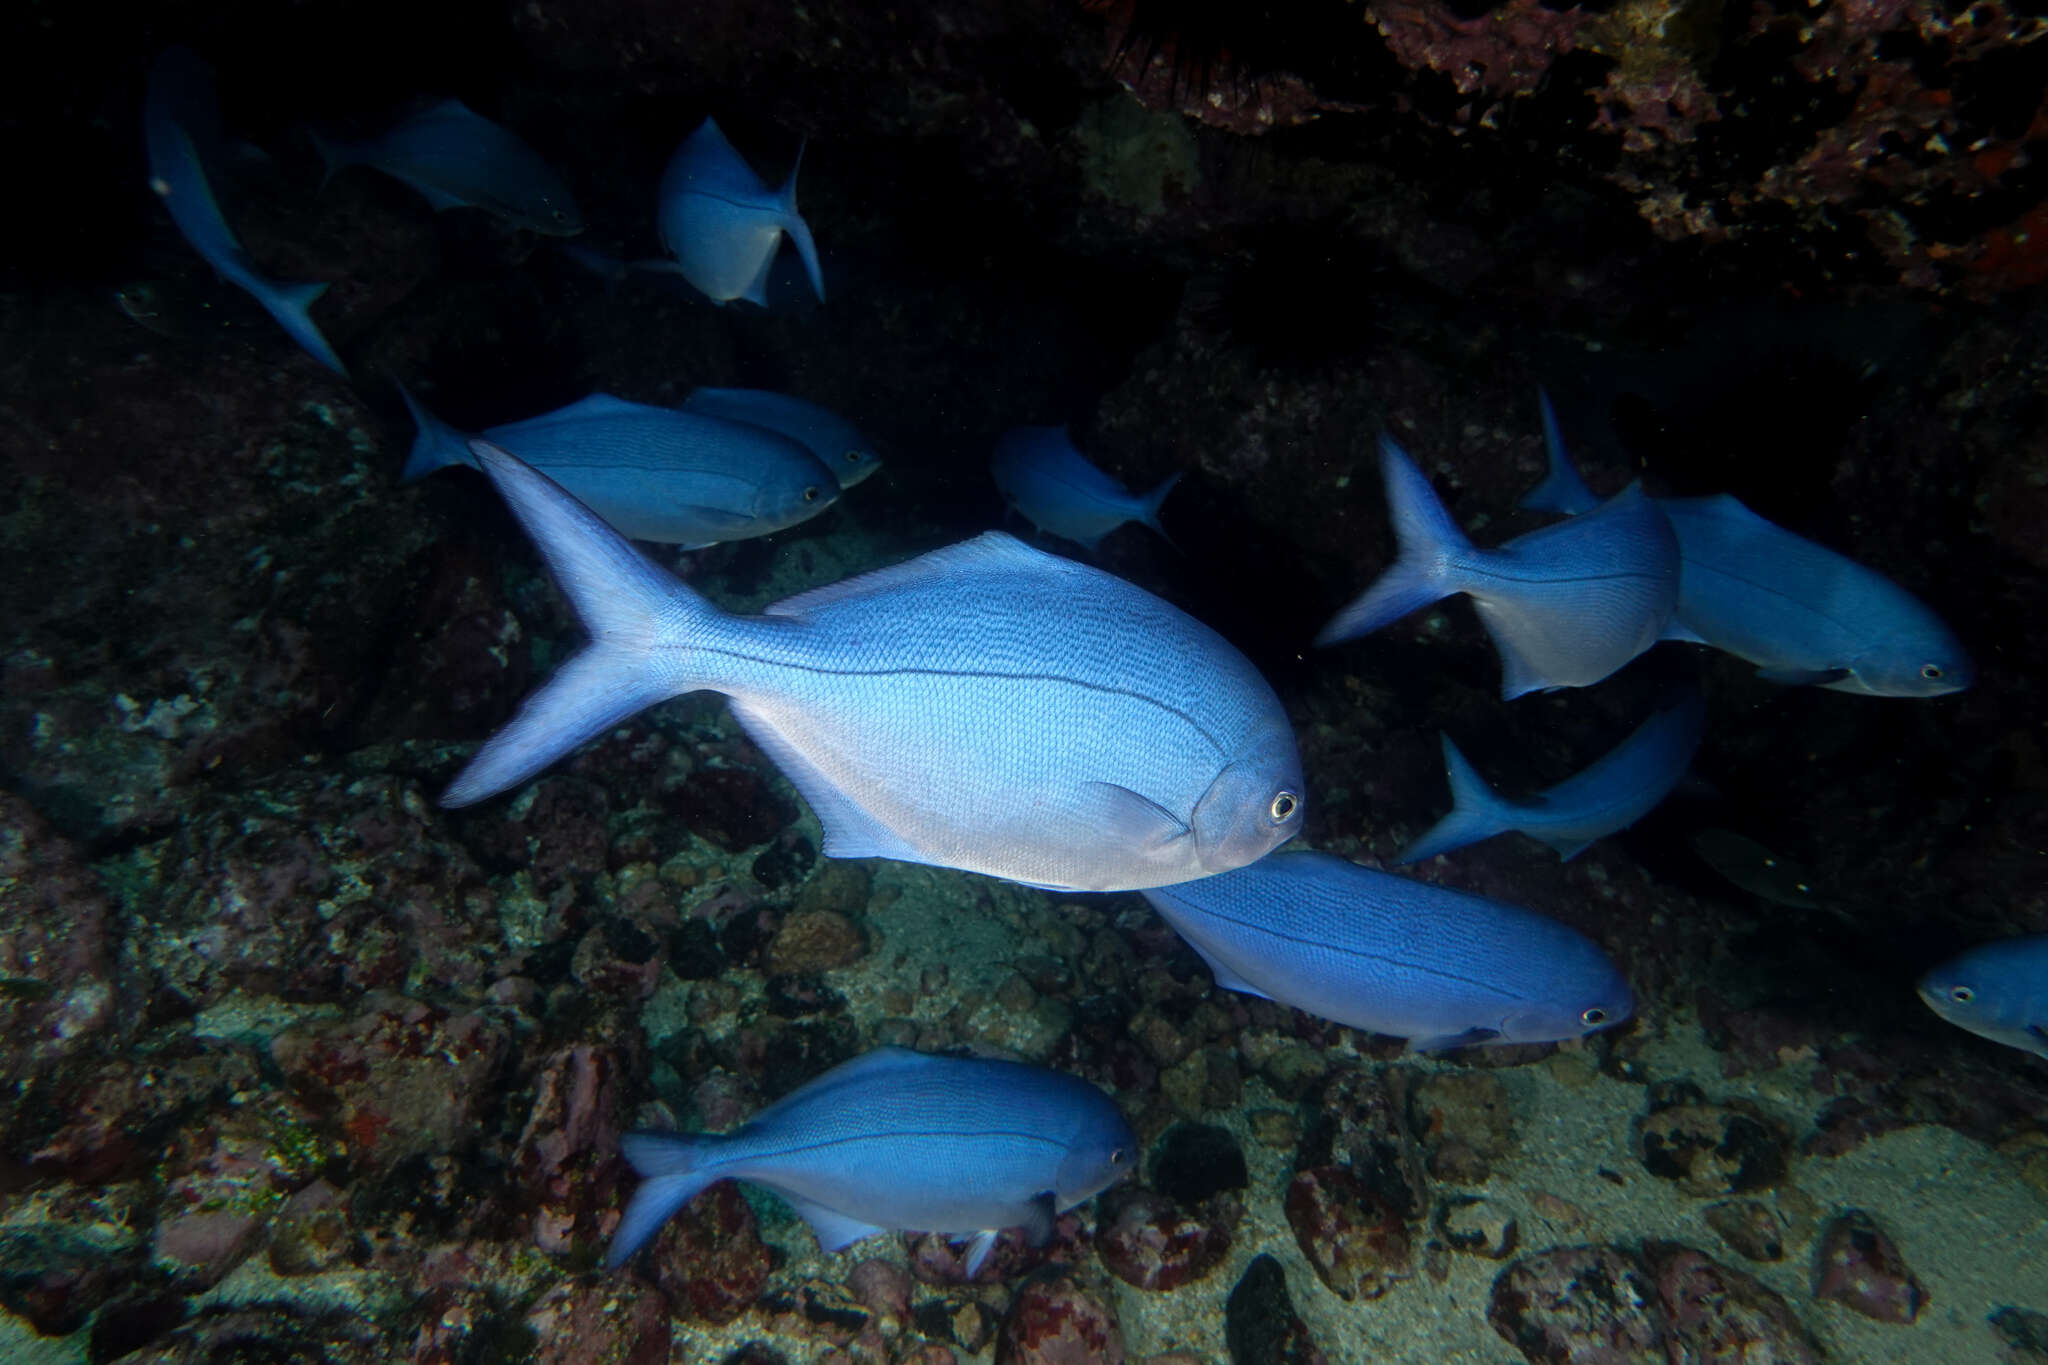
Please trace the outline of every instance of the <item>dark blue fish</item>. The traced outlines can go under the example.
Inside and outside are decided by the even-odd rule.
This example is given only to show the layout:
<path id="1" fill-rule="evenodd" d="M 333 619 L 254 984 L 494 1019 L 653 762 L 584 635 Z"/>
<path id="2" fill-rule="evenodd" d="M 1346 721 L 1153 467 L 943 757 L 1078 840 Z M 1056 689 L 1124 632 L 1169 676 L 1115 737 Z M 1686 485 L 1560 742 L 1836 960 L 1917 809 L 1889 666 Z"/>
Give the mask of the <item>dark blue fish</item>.
<path id="1" fill-rule="evenodd" d="M 1646 720 L 1618 746 L 1578 774 L 1533 797 L 1521 801 L 1500 796 L 1476 772 L 1446 734 L 1441 740 L 1453 801 L 1453 810 L 1400 854 L 1396 862 L 1411 863 L 1510 831 L 1519 831 L 1552 847 L 1562 859 L 1569 860 L 1591 843 L 1635 823 L 1663 800 L 1682 778 L 1701 739 L 1705 712 L 1703 695 L 1694 687 L 1686 696 Z"/>
<path id="2" fill-rule="evenodd" d="M 730 421 L 744 422 L 779 432 L 805 445 L 837 478 L 842 491 L 872 475 L 881 465 L 872 443 L 851 422 L 808 400 L 766 390 L 734 388 L 700 388 L 692 392 L 682 405 L 685 410 Z"/>
<path id="3" fill-rule="evenodd" d="M 820 301 L 825 297 L 821 268 L 809 228 L 796 210 L 795 186 L 803 154 L 780 191 L 770 189 L 745 162 L 709 117 L 677 149 L 666 169 L 658 191 L 658 224 L 663 243 L 674 259 L 673 268 L 712 300 L 723 304 L 739 297 L 766 307 L 768 275 L 784 233 L 796 246 Z"/>
<path id="4" fill-rule="evenodd" d="M 566 183 L 530 146 L 506 129 L 474 112 L 458 100 L 448 98 L 400 122 L 377 137 L 356 143 L 314 138 L 330 173 L 352 165 L 367 165 L 403 181 L 424 195 L 437 211 L 461 207 L 479 208 L 515 226 L 546 235 L 572 236 L 584 230 L 583 218 Z"/>
<path id="5" fill-rule="evenodd" d="M 1681 558 L 1680 593 L 1667 638 L 1711 645 L 1756 664 L 1761 678 L 1787 685 L 1812 685 L 1877 696 L 1928 697 L 1965 689 L 1975 678 L 1974 666 L 1960 642 L 1932 610 L 1884 576 L 1760 517 L 1731 495 L 1655 500 L 1674 530 Z M 1547 396 L 1542 399 L 1549 470 L 1544 480 L 1522 501 L 1524 507 L 1577 514 L 1597 504 L 1566 454 Z"/>
<path id="6" fill-rule="evenodd" d="M 1393 440 L 1381 436 L 1382 470 L 1399 550 L 1395 564 L 1325 626 L 1315 643 L 1325 646 L 1366 634 L 1452 594 L 1467 594 L 1501 655 L 1504 697 L 1600 681 L 1655 643 L 1671 618 L 1678 591 L 1678 551 L 1670 525 L 1634 484 L 1587 516 L 1526 534 L 1490 551 L 1475 547 L 1454 524 L 1419 469 Z"/>
<path id="7" fill-rule="evenodd" d="M 540 416 L 487 429 L 484 435 L 555 479 L 626 537 L 691 548 L 771 534 L 817 516 L 838 498 L 838 485 L 829 471 L 795 440 L 762 428 L 598 394 Z M 465 435 L 440 421 L 399 386 L 419 430 L 403 476 L 408 481 L 453 464 L 476 464 Z"/>
<path id="8" fill-rule="evenodd" d="M 1920 996 L 1931 1010 L 1952 1024 L 1992 1040 L 2048 1058 L 2048 934 L 1996 941 L 1973 948 L 1927 973 L 1917 986 Z"/>
<path id="9" fill-rule="evenodd" d="M 724 613 L 646 558 L 553 480 L 481 440 L 470 446 L 537 546 L 593 638 L 475 756 L 443 796 L 444 805 L 468 805 L 511 787 L 647 706 L 697 689 L 725 692 L 740 722 L 818 814 L 827 857 L 890 857 L 1068 890 L 1129 890 L 1241 867 L 1292 837 L 1302 822 L 1301 772 L 1291 727 L 1277 698 L 1250 662 L 1208 627 L 1124 580 L 993 533 L 779 602 L 757 617 Z"/>
<path id="10" fill-rule="evenodd" d="M 1548 1042 L 1576 1038 L 1623 1021 L 1634 1011 L 1633 996 L 1624 978 L 1599 946 L 1568 927 L 1516 906 L 1371 870 L 1327 853 L 1276 853 L 1233 872 L 1143 892 L 1155 909 L 1208 963 L 1220 987 L 1271 999 L 1342 1024 L 1409 1040 L 1410 1050 L 1426 1051 L 1484 1043 Z"/>
<path id="11" fill-rule="evenodd" d="M 315 359 L 344 377 L 347 371 L 310 316 L 310 307 L 327 289 L 326 283 L 286 283 L 270 279 L 256 268 L 215 202 L 204 163 L 216 157 L 220 141 L 220 122 L 210 69 L 189 49 L 174 46 L 159 57 L 149 75 L 144 121 L 151 187 L 165 205 L 185 239 L 225 279 L 246 291 Z"/>
<path id="12" fill-rule="evenodd" d="M 744 1180 L 773 1190 L 807 1221 L 826 1252 L 893 1229 L 973 1237 L 966 1270 L 976 1273 L 1002 1229 L 1022 1226 L 1037 1244 L 1051 1234 L 1057 1214 L 1091 1198 L 1135 1168 L 1136 1138 L 1116 1105 L 1098 1089 L 1071 1075 L 1011 1062 L 928 1055 L 886 1047 L 843 1064 L 802 1086 L 727 1135 L 633 1132 L 621 1142 L 626 1156 L 644 1179 L 632 1196 L 606 1257 L 610 1266 L 621 1265 L 694 1195 L 720 1178 Z"/>
<path id="13" fill-rule="evenodd" d="M 1042 531 L 1074 542 L 1092 551 L 1106 534 L 1127 522 L 1138 521 L 1172 543 L 1157 518 L 1159 508 L 1181 476 L 1172 473 L 1147 494 L 1135 495 L 1084 457 L 1074 445 L 1065 426 L 1026 426 L 1009 429 L 998 441 L 991 463 L 992 478 L 1011 505 Z"/>

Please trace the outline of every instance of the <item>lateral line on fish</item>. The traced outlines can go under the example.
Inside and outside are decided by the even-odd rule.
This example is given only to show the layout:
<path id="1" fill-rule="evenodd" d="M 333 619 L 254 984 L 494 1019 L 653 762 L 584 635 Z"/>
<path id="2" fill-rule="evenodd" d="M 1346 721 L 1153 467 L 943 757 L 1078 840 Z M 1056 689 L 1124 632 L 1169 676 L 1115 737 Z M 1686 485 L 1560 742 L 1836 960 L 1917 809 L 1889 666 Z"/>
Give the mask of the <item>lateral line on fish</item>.
<path id="1" fill-rule="evenodd" d="M 1468 565 L 1468 569 L 1477 577 L 1506 582 L 1545 585 L 1617 581 L 1657 581 L 1661 576 L 1649 573 L 1629 571 L 1612 573 L 1566 576 L 1547 575 L 1526 577 Z M 1480 554 L 1493 555 L 1501 552 L 1481 550 Z"/>
<path id="2" fill-rule="evenodd" d="M 1856 628 L 1853 623 L 1844 622 L 1827 612 L 1784 591 L 1770 583 L 1757 581 L 1719 567 L 1686 561 L 1682 572 L 1711 575 L 1738 583 L 1791 604 L 1840 629 L 1853 632 Z"/>
<path id="3" fill-rule="evenodd" d="M 743 201 L 706 190 L 701 190 L 693 187 L 683 190 L 684 197 L 700 197 L 709 199 L 735 207 L 758 212 L 780 212 L 779 208 L 771 211 L 758 202 Z"/>
<path id="4" fill-rule="evenodd" d="M 1091 692 L 1136 700 L 1181 720 L 1222 756 L 1228 757 L 1228 750 L 1197 719 L 1178 708 L 1129 689 L 1104 686 L 1065 676 L 1037 673 L 1013 673 L 922 668 L 856 669 L 834 669 L 707 645 L 686 644 L 674 647 L 688 652 L 713 655 L 738 661 L 822 676 L 883 678 L 920 676 L 969 679 L 985 681 L 1025 681 L 1065 684 Z"/>
<path id="5" fill-rule="evenodd" d="M 1383 954 L 1348 949 L 1340 945 L 1298 935 L 1286 933 L 1215 911 L 1203 909 L 1195 913 L 1274 939 L 1318 948 L 1361 960 L 1387 962 L 1422 974 L 1471 986 L 1508 1000 L 1518 1001 L 1529 998 L 1503 991 L 1489 983 Z"/>
<path id="6" fill-rule="evenodd" d="M 1033 1145 L 1061 1149 L 1065 1143 L 1032 1132 L 1003 1129 L 892 1129 L 851 1135 L 798 1145 L 784 1146 L 738 1154 L 728 1160 L 737 1164 L 878 1142 L 892 1142 L 905 1138 L 1009 1138 Z M 742 1130 L 736 1130 L 731 1136 L 737 1137 Z"/>

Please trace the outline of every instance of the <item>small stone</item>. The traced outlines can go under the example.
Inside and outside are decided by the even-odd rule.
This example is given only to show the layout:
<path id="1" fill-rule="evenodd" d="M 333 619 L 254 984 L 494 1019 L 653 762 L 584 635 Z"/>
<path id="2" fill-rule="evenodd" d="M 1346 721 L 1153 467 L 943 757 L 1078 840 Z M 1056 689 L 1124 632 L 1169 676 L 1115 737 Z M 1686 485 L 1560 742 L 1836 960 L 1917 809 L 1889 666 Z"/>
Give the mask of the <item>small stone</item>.
<path id="1" fill-rule="evenodd" d="M 1299 1099 L 1316 1089 L 1328 1073 L 1328 1063 L 1322 1051 L 1299 1039 L 1285 1038 L 1272 1041 L 1269 1046 L 1246 1046 L 1247 1059 L 1279 1097 L 1289 1100 Z"/>
<path id="2" fill-rule="evenodd" d="M 1123 1365 L 1125 1348 L 1116 1316 L 1106 1301 L 1089 1293 L 1072 1274 L 1062 1272 L 1027 1281 L 1018 1293 L 1002 1326 L 995 1352 L 996 1365 L 1065 1365 L 1069 1362 L 1087 1362 L 1091 1365 Z"/>
<path id="3" fill-rule="evenodd" d="M 357 1240 L 350 1228 L 348 1214 L 336 1187 L 322 1178 L 291 1195 L 280 1210 L 269 1237 L 268 1256 L 272 1270 L 280 1276 L 292 1277 L 318 1273 L 342 1265 L 357 1250 Z"/>
<path id="4" fill-rule="evenodd" d="M 1908 1268 L 1898 1247 L 1866 1212 L 1852 1209 L 1836 1217 L 1820 1234 L 1815 1259 L 1813 1291 L 1816 1298 L 1834 1301 L 1876 1321 L 1903 1325 L 1913 1323 L 1927 1300 L 1927 1293 Z"/>
<path id="5" fill-rule="evenodd" d="M 1650 1272 L 1633 1253 L 1611 1245 L 1558 1248 L 1525 1257 L 1509 1265 L 1494 1281 L 1487 1317 L 1491 1326 L 1535 1365 L 1669 1365 L 1667 1318 Z"/>
<path id="6" fill-rule="evenodd" d="M 1654 1274 L 1670 1328 L 1672 1359 L 1709 1365 L 1822 1365 L 1822 1350 L 1783 1298 L 1748 1274 L 1713 1262 L 1700 1251 L 1674 1243 L 1651 1243 L 1644 1252 Z"/>
<path id="7" fill-rule="evenodd" d="M 1146 1008 L 1130 1020 L 1129 1031 L 1156 1064 L 1162 1067 L 1171 1067 L 1187 1056 L 1194 1043 L 1181 1028 L 1157 1010 Z"/>
<path id="8" fill-rule="evenodd" d="M 1343 1164 L 1403 1220 L 1419 1220 L 1432 1205 L 1421 1150 L 1407 1124 L 1407 1095 L 1415 1073 L 1411 1067 L 1383 1067 L 1343 1072 L 1332 1077 L 1324 1090 L 1318 1119 L 1303 1144 L 1301 1165 Z"/>
<path id="9" fill-rule="evenodd" d="M 1751 1260 L 1761 1262 L 1778 1262 L 1784 1258 L 1788 1231 L 1784 1218 L 1772 1204 L 1757 1199 L 1736 1199 L 1711 1205 L 1704 1212 L 1705 1221 L 1737 1253 Z"/>
<path id="10" fill-rule="evenodd" d="M 1453 1196 L 1442 1201 L 1437 1208 L 1435 1224 L 1446 1245 L 1453 1250 L 1496 1260 L 1504 1259 L 1515 1251 L 1519 1239 L 1517 1222 L 1511 1213 L 1492 1201 L 1470 1196 Z"/>
<path id="11" fill-rule="evenodd" d="M 1230 1131 L 1216 1125 L 1183 1123 L 1175 1125 L 1162 1139 L 1153 1157 L 1151 1184 L 1161 1193 L 1185 1206 L 1195 1206 L 1220 1193 L 1246 1188 L 1249 1173 L 1240 1147 Z"/>
<path id="12" fill-rule="evenodd" d="M 699 768 L 670 796 L 671 810 L 681 825 L 731 853 L 765 843 L 796 818 L 796 808 L 772 787 L 763 776 L 746 767 Z"/>
<path id="13" fill-rule="evenodd" d="M 853 1296 L 871 1312 L 879 1316 L 907 1320 L 913 1282 L 907 1271 L 895 1263 L 870 1257 L 859 1263 L 848 1276 L 847 1286 Z"/>
<path id="14" fill-rule="evenodd" d="M 1253 1259 L 1227 1299 L 1225 1309 L 1225 1338 L 1232 1365 L 1325 1365 L 1326 1360 L 1293 1307 L 1282 1266 L 1272 1255 L 1262 1254 Z"/>
<path id="15" fill-rule="evenodd" d="M 1429 1171 L 1434 1177 L 1455 1183 L 1477 1184 L 1489 1179 L 1494 1162 L 1512 1153 L 1518 1141 L 1514 1112 L 1506 1087 L 1493 1073 L 1457 1070 L 1425 1076 L 1409 1094 L 1409 1124 L 1426 1151 Z"/>
<path id="16" fill-rule="evenodd" d="M 1412 1247 L 1405 1224 L 1387 1202 L 1368 1189 L 1344 1167 L 1328 1166 L 1301 1171 L 1290 1183 L 1284 1202 L 1285 1215 L 1305 1256 L 1328 1288 L 1346 1300 L 1381 1298 L 1396 1282 L 1412 1275 Z"/>
<path id="17" fill-rule="evenodd" d="M 1677 1104 L 1651 1112 L 1640 1123 L 1637 1151 L 1650 1173 L 1675 1182 L 1683 1192 L 1699 1197 L 1746 1193 L 1776 1185 L 1788 1172 L 1788 1145 L 1784 1137 L 1762 1118 L 1728 1106 L 1708 1104 Z"/>
<path id="18" fill-rule="evenodd" d="M 1140 1289 L 1166 1292 L 1207 1276 L 1225 1258 L 1232 1243 L 1231 1230 L 1241 1214 L 1241 1206 L 1227 1196 L 1209 1200 L 1196 1209 L 1185 1208 L 1165 1196 L 1147 1190 L 1125 1188 L 1102 1195 L 1094 1244 L 1101 1261 L 1119 1278 Z"/>
<path id="19" fill-rule="evenodd" d="M 848 917 L 858 917 L 866 911 L 872 892 L 872 873 L 863 862 L 845 860 L 829 860 L 807 879 L 796 895 L 792 907 L 795 912 L 829 911 Z"/>
<path id="20" fill-rule="evenodd" d="M 2005 1365 L 2048 1365 L 2048 1314 L 2011 1307 L 2002 1307 L 1993 1312 L 1988 1320 L 1999 1344 L 2001 1362 Z"/>
<path id="21" fill-rule="evenodd" d="M 764 964 L 771 974 L 815 973 L 849 965 L 859 960 L 867 951 L 866 937 L 858 925 L 841 913 L 831 910 L 798 910 L 790 913 L 768 944 Z"/>
<path id="22" fill-rule="evenodd" d="M 1300 1141 L 1300 1123 L 1297 1115 L 1290 1111 L 1271 1109 L 1254 1110 L 1248 1117 L 1248 1124 L 1256 1140 L 1267 1147 L 1283 1151 L 1293 1150 Z"/>
<path id="23" fill-rule="evenodd" d="M 1211 1047 L 1195 1051 L 1160 1075 L 1159 1088 L 1178 1113 L 1192 1117 L 1206 1110 L 1230 1110 L 1242 1099 L 1241 1079 L 1233 1056 L 1224 1049 Z"/>
<path id="24" fill-rule="evenodd" d="M 666 1308 L 660 1294 L 611 1283 L 561 1283 L 545 1293 L 525 1314 L 524 1324 L 535 1335 L 530 1360 L 536 1365 L 580 1365 L 592 1361 L 616 1361 L 623 1365 L 658 1365 L 669 1358 L 671 1328 Z"/>
<path id="25" fill-rule="evenodd" d="M 728 1323 L 743 1315 L 758 1297 L 772 1268 L 771 1256 L 760 1238 L 754 1213 L 733 1181 L 721 1179 L 699 1194 L 665 1225 L 654 1241 L 654 1278 L 674 1304 L 711 1323 Z"/>

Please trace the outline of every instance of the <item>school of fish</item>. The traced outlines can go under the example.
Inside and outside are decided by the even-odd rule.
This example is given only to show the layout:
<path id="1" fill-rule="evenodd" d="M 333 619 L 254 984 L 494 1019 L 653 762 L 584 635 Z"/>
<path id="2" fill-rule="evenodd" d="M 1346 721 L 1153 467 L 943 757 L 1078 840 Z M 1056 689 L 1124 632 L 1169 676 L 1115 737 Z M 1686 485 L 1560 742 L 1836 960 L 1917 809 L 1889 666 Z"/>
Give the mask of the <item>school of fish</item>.
<path id="1" fill-rule="evenodd" d="M 596 393 L 556 410 L 458 430 L 399 385 L 417 431 L 404 480 L 460 464 L 485 474 L 532 541 L 590 637 L 452 779 L 441 804 L 464 807 L 510 791 L 643 709 L 691 691 L 714 691 L 818 816 L 827 857 L 900 859 L 1068 893 L 1136 891 L 1202 957 L 1218 985 L 1429 1050 L 1579 1039 L 1630 1020 L 1637 998 L 1607 951 L 1577 930 L 1523 908 L 1285 845 L 1299 835 L 1311 793 L 1284 705 L 1250 660 L 1209 627 L 1136 585 L 997 530 L 740 615 L 720 609 L 633 543 L 694 548 L 777 533 L 822 514 L 880 467 L 876 449 L 847 418 L 791 393 L 705 386 L 671 407 Z M 1565 518 L 1487 549 L 1467 538 L 1407 451 L 1383 434 L 1378 457 L 1397 555 L 1315 638 L 1324 647 L 1358 639 L 1452 596 L 1465 595 L 1500 656 L 1502 698 L 1597 684 L 1663 640 L 1704 644 L 1753 662 L 1766 680 L 1888 697 L 1930 698 L 1970 686 L 1972 660 L 1934 612 L 1877 572 L 1757 516 L 1733 497 L 1651 498 L 1635 483 L 1602 502 L 1573 468 L 1547 395 L 1537 398 L 1550 471 L 1523 503 Z M 841 1064 L 724 1134 L 632 1133 L 622 1150 L 641 1178 L 611 1244 L 619 1267 L 705 1185 L 729 1177 L 774 1190 L 832 1251 L 889 1229 L 971 1238 L 970 1275 L 1008 1227 L 1042 1241 L 1056 1217 L 1132 1171 L 1138 1141 L 1114 1101 L 1089 1083 L 1046 1067 L 882 1048 Z M 567 242 L 570 257 L 616 287 L 634 270 L 678 275 L 714 303 L 771 306 L 770 272 L 786 239 L 822 303 L 824 266 L 795 194 L 800 147 L 780 188 L 769 186 L 708 116 L 677 146 L 655 193 L 654 229 L 665 255 L 631 263 Z M 1445 734 L 1450 811 L 1395 859 L 1413 863 L 1515 831 L 1566 858 L 1643 818 L 1681 783 L 1708 726 L 1708 697 L 1687 684 L 1590 766 L 1534 795 L 1501 795 Z M 436 210 L 477 209 L 510 230 L 570 238 L 586 226 L 569 184 L 516 134 L 452 99 L 406 113 L 369 138 L 317 138 L 330 175 L 361 165 L 411 185 Z M 150 184 L 183 237 L 222 278 L 250 294 L 320 365 L 348 375 L 309 313 L 325 286 L 273 281 L 250 260 L 212 191 L 223 136 L 209 69 L 190 49 L 170 48 L 150 71 L 143 108 Z M 996 441 L 988 471 L 1004 502 L 1038 532 L 1093 553 L 1127 522 L 1167 537 L 1159 514 L 1180 470 L 1138 494 L 1090 461 L 1064 425 L 1016 425 Z M 2048 1058 L 2048 937 L 1983 945 L 1927 972 L 1918 989 L 1929 1010 L 1961 1028 Z M 1694 844 L 1730 880 L 1787 907 L 1818 902 L 1746 835 L 1710 828 Z"/>

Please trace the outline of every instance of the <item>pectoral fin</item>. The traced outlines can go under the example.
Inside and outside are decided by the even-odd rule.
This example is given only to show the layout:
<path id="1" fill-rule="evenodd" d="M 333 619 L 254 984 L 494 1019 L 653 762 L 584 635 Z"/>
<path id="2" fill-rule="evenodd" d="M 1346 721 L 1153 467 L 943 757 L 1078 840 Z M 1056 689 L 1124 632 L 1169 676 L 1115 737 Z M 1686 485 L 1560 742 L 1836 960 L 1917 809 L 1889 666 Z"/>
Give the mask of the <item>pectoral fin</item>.
<path id="1" fill-rule="evenodd" d="M 1499 1037 L 1499 1030 L 1483 1027 L 1476 1027 L 1460 1033 L 1426 1037 L 1410 1038 L 1407 1051 L 1414 1052 L 1429 1052 L 1449 1050 L 1483 1043 Z"/>
<path id="2" fill-rule="evenodd" d="M 965 1272 L 969 1279 L 976 1277 L 992 1251 L 999 1234 L 996 1230 L 985 1230 L 976 1234 L 970 1241 L 964 1264 Z"/>
<path id="3" fill-rule="evenodd" d="M 1026 1217 L 1021 1221 L 1021 1226 L 1031 1246 L 1042 1247 L 1052 1238 L 1057 1222 L 1057 1209 L 1054 1195 L 1050 1190 L 1039 1193 L 1027 1207 Z"/>
<path id="4" fill-rule="evenodd" d="M 1160 804 L 1130 789 L 1113 783 L 1097 781 L 1083 784 L 1093 807 L 1094 825 L 1104 837 L 1126 846 L 1146 849 L 1162 847 L 1189 834 L 1189 825 Z"/>

